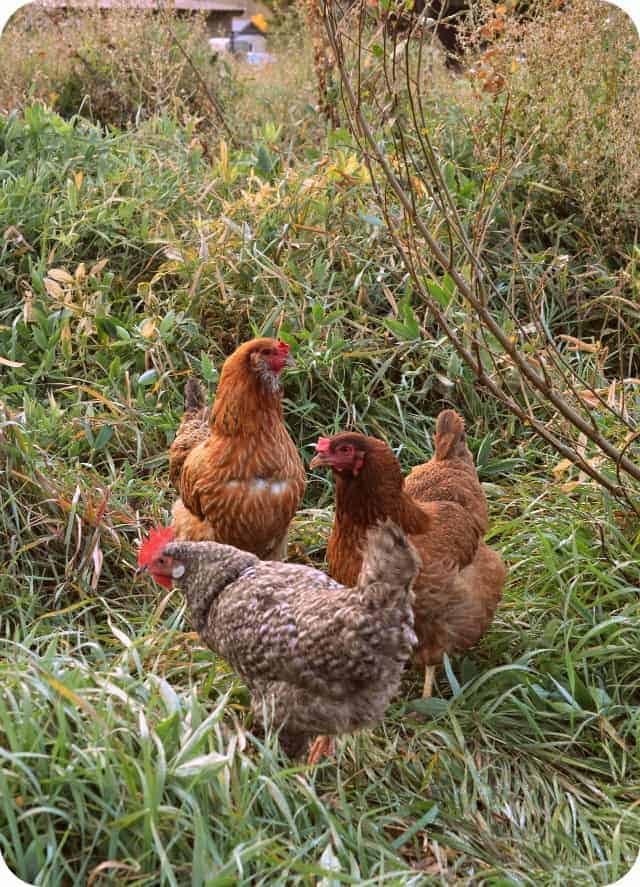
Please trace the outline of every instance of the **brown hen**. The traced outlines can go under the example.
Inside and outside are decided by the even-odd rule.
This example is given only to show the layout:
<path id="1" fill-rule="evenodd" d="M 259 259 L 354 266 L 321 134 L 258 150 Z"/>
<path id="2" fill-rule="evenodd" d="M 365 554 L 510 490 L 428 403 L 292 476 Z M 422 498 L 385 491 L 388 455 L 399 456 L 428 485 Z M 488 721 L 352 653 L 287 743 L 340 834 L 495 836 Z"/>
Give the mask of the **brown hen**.
<path id="1" fill-rule="evenodd" d="M 185 540 L 222 542 L 253 553 L 263 559 L 282 560 L 286 555 L 288 527 L 302 499 L 305 486 L 304 464 L 283 422 L 281 372 L 285 365 L 292 362 L 287 344 L 268 338 L 258 338 L 241 345 L 224 363 L 213 407 L 207 408 L 203 388 L 194 380 L 189 381 L 185 390 L 185 413 L 169 453 L 170 476 L 180 495 L 172 510 L 176 538 Z"/>
<path id="2" fill-rule="evenodd" d="M 414 469 L 405 482 L 398 461 L 385 442 L 356 433 L 341 433 L 329 439 L 320 438 L 311 467 L 331 466 L 336 486 L 336 513 L 327 551 L 330 575 L 348 585 L 357 576 L 362 557 L 361 552 L 368 528 L 385 519 L 394 520 L 408 535 L 422 559 L 422 569 L 415 583 L 415 626 L 418 639 L 417 658 L 425 667 L 424 696 L 430 695 L 435 666 L 442 661 L 443 655 L 461 651 L 477 642 L 491 623 L 502 592 L 507 572 L 500 556 L 482 541 L 488 524 L 486 502 L 471 455 L 466 446 L 463 421 L 452 411 L 447 411 L 438 418 L 435 459 Z"/>

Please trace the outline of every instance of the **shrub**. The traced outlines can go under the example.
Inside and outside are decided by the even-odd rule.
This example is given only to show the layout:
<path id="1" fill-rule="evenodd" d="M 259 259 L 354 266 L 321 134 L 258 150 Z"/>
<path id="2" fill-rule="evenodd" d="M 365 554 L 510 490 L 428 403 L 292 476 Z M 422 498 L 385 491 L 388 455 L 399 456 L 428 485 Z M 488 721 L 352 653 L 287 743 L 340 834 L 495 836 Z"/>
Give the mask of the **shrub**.
<path id="1" fill-rule="evenodd" d="M 51 105 L 65 118 L 79 113 L 105 125 L 123 126 L 164 112 L 178 117 L 202 112 L 208 106 L 205 89 L 229 98 L 231 81 L 222 63 L 217 63 L 208 45 L 204 19 L 195 14 L 188 19 L 179 18 L 170 8 L 159 12 L 114 6 L 107 11 L 87 10 L 67 16 L 57 11 L 31 7 L 19 12 L 9 24 L 2 37 L 3 51 L 0 60 L 0 108 L 19 108 L 37 98 Z M 189 57 L 180 49 L 178 41 Z"/>

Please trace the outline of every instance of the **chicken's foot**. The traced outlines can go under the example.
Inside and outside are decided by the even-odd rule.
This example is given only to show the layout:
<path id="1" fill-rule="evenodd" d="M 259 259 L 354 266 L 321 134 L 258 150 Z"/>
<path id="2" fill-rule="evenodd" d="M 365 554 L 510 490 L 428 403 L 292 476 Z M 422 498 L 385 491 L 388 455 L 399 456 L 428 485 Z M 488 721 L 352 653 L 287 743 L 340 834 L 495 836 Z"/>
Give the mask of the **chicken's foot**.
<path id="1" fill-rule="evenodd" d="M 333 757 L 335 754 L 334 742 L 332 736 L 318 736 L 312 744 L 308 754 L 307 763 L 310 765 L 317 765 L 323 757 Z"/>
<path id="2" fill-rule="evenodd" d="M 427 665 L 425 668 L 425 677 L 423 689 L 422 698 L 431 698 L 433 686 L 436 672 L 436 666 L 430 665 L 432 666 Z"/>

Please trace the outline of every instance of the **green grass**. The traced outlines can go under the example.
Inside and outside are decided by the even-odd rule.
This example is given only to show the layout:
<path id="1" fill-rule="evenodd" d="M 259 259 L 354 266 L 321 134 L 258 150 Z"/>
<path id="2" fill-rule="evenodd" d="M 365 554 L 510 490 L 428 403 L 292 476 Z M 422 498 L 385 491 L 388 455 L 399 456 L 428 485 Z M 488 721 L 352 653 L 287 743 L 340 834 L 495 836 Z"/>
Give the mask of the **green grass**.
<path id="1" fill-rule="evenodd" d="M 391 884 L 556 885 L 608 884 L 629 870 L 640 840 L 638 737 L 640 731 L 639 524 L 621 505 L 579 479 L 574 470 L 554 478 L 557 458 L 481 392 L 412 298 L 410 286 L 376 214 L 371 190 L 346 132 L 306 141 L 293 157 L 287 149 L 293 133 L 268 116 L 239 149 L 212 140 L 204 153 L 194 124 L 157 116 L 127 131 L 107 130 L 33 106 L 0 120 L 0 357 L 20 365 L 0 365 L 0 851 L 20 878 L 41 885 Z M 291 342 L 298 366 L 286 374 L 286 415 L 292 433 L 307 459 L 317 435 L 352 426 L 389 439 L 406 468 L 430 456 L 434 416 L 447 403 L 461 409 L 491 505 L 491 539 L 510 566 L 509 580 L 498 616 L 480 646 L 442 668 L 433 700 L 419 701 L 420 675 L 411 669 L 386 721 L 376 731 L 339 739 L 337 761 L 313 770 L 284 758 L 274 736 L 252 737 L 246 688 L 190 632 L 183 601 L 134 576 L 137 540 L 152 521 L 167 519 L 173 496 L 167 477 L 167 449 L 179 420 L 184 379 L 197 372 L 213 394 L 222 358 L 244 337 L 277 331 Z M 326 477 L 311 477 L 303 509 L 291 527 L 292 557 L 321 565 L 332 518 L 332 488 Z M 564 284 L 567 293 L 583 279 L 582 259 L 571 257 Z M 509 277 L 509 243 L 495 244 L 501 276 Z M 465 313 L 452 296 L 448 314 L 462 329 Z M 560 293 L 556 295 L 557 323 L 571 323 Z M 460 124 L 449 107 L 441 125 Z M 597 287 L 615 287 L 603 271 Z"/>
<path id="2" fill-rule="evenodd" d="M 637 550 L 615 531 L 607 533 L 607 551 L 598 549 L 597 521 L 607 521 L 595 495 L 582 500 L 593 516 L 587 521 L 575 521 L 575 504 L 532 478 L 493 499 L 494 536 L 511 564 L 510 582 L 497 620 L 479 648 L 439 676 L 439 693 L 429 704 L 418 700 L 418 675 L 408 673 L 403 695 L 380 730 L 339 741 L 338 762 L 312 771 L 285 760 L 271 737 L 265 746 L 245 730 L 247 691 L 188 633 L 182 601 L 133 580 L 131 545 L 116 554 L 104 539 L 106 571 L 95 592 L 80 568 L 52 578 L 44 564 L 55 559 L 50 543 L 19 552 L 8 563 L 10 575 L 20 561 L 24 573 L 4 578 L 2 688 L 0 704 L 3 853 L 23 879 L 40 883 L 84 883 L 98 866 L 133 883 L 308 883 L 325 868 L 337 883 L 409 883 L 441 865 L 462 883 L 511 884 L 608 883 L 627 869 L 634 855 L 640 823 L 634 804 L 639 789 L 636 750 L 639 716 Z M 294 542 L 309 548 L 317 535 L 316 513 L 302 514 L 293 529 Z M 20 526 L 29 527 L 26 508 Z"/>

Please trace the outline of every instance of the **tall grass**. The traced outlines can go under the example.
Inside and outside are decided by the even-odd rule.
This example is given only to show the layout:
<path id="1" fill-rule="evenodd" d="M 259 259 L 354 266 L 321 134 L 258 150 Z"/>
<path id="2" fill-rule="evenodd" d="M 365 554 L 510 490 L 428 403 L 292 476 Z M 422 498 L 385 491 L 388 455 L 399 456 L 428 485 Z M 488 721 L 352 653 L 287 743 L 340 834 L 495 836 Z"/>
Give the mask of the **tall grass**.
<path id="1" fill-rule="evenodd" d="M 0 850 L 21 878 L 37 884 L 415 884 L 550 885 L 610 883 L 630 868 L 638 843 L 640 673 L 637 666 L 640 567 L 638 526 L 632 516 L 548 451 L 476 388 L 429 318 L 417 309 L 406 277 L 375 212 L 367 173 L 346 132 L 321 133 L 301 66 L 291 83 L 277 70 L 256 82 L 261 103 L 230 112 L 241 143 L 167 108 L 120 130 L 29 102 L 0 118 L 0 645 Z M 509 561 L 510 579 L 496 621 L 479 647 L 442 668 L 433 700 L 420 701 L 418 675 L 408 670 L 402 693 L 378 730 L 339 740 L 337 760 L 313 770 L 284 758 L 275 736 L 253 737 L 246 688 L 191 633 L 179 594 L 165 595 L 134 574 L 137 539 L 151 521 L 167 519 L 173 495 L 167 479 L 167 448 L 180 418 L 184 379 L 196 372 L 214 394 L 221 362 L 239 340 L 275 330 L 290 342 L 298 365 L 285 376 L 287 422 L 304 455 L 319 434 L 354 426 L 389 440 L 406 468 L 430 455 L 434 416 L 447 403 L 463 411 L 492 510 L 491 540 Z M 312 477 L 303 509 L 292 526 L 292 557 L 321 565 L 332 516 L 332 489 L 326 477 Z M 474 181 L 461 125 L 471 93 L 459 82 L 430 111 L 456 171 Z M 576 238 L 587 236 L 604 293 L 619 293 L 623 277 L 608 261 L 606 236 L 565 221 Z M 565 293 L 583 284 L 583 268 L 572 254 L 565 270 Z M 507 242 L 495 246 L 495 265 L 508 276 L 510 255 Z M 452 302 L 451 317 L 464 330 L 465 314 Z"/>

